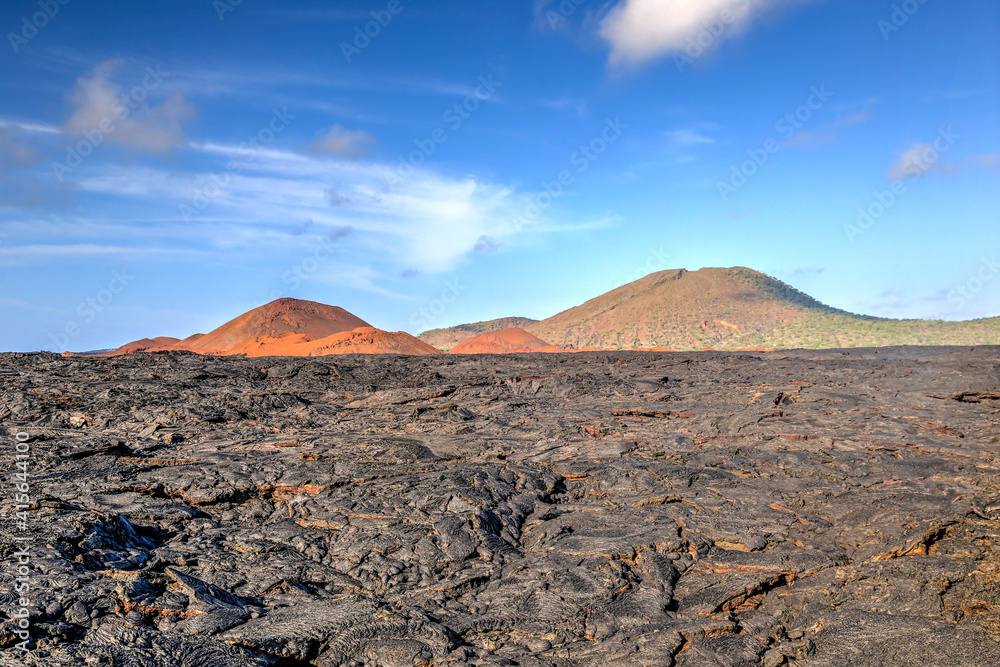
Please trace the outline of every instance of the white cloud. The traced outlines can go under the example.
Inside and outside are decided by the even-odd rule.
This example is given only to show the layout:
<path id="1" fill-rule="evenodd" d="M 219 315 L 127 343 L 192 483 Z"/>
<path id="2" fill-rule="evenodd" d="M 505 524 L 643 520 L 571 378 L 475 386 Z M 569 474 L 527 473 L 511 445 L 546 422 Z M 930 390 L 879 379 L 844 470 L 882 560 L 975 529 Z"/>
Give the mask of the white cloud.
<path id="1" fill-rule="evenodd" d="M 353 158 L 359 158 L 366 155 L 370 146 L 374 141 L 374 137 L 366 131 L 358 130 L 354 131 L 348 130 L 339 125 L 335 125 L 325 134 L 321 134 L 311 146 L 312 150 L 323 155 L 330 155 Z"/>
<path id="2" fill-rule="evenodd" d="M 451 270 L 464 258 L 472 254 L 484 235 L 508 247 L 517 234 L 570 231 L 540 220 L 528 230 L 520 230 L 516 222 L 525 202 L 511 188 L 472 177 L 455 178 L 426 169 L 417 170 L 409 178 L 399 179 L 396 165 L 325 158 L 271 148 L 261 151 L 237 173 L 231 174 L 192 221 L 200 224 L 179 225 L 178 205 L 191 204 L 193 196 L 212 182 L 213 171 L 182 176 L 168 170 L 147 166 L 95 164 L 93 170 L 76 183 L 82 193 L 100 194 L 130 201 L 143 208 L 143 215 L 161 220 L 158 226 L 178 222 L 172 242 L 213 251 L 258 252 L 260 248 L 308 249 L 334 229 L 352 227 L 354 231 L 343 243 L 355 261 L 365 260 L 383 268 L 386 275 L 398 273 L 400 266 L 431 273 Z M 226 160 L 239 148 L 220 144 L 201 145 L 202 152 Z M 332 188 L 338 195 L 338 205 L 332 207 L 328 193 Z M 400 180 L 389 187 L 389 176 Z M 214 173 L 217 178 L 224 160 Z"/>
<path id="3" fill-rule="evenodd" d="M 101 142 L 106 141 L 139 151 L 163 155 L 169 153 L 173 148 L 186 144 L 183 124 L 195 116 L 194 109 L 178 94 L 168 97 L 158 106 L 151 105 L 147 99 L 167 74 L 150 67 L 137 76 L 134 86 L 125 95 L 120 85 L 110 79 L 121 64 L 117 61 L 106 61 L 96 66 L 92 74 L 78 78 L 75 92 L 68 97 L 74 109 L 64 128 L 65 133 L 74 137 L 101 136 Z"/>
<path id="4" fill-rule="evenodd" d="M 703 144 L 714 144 L 715 140 L 702 134 L 696 130 L 686 129 L 679 129 L 667 133 L 667 137 L 670 141 L 672 145 L 680 147 Z"/>
<path id="5" fill-rule="evenodd" d="M 777 5 L 794 0 L 623 0 L 604 17 L 599 34 L 613 46 L 609 61 L 616 65 L 640 64 L 667 54 L 685 51 L 692 43 L 705 49 L 715 46 L 719 40 L 728 38 L 745 30 L 766 11 Z"/>
<path id="6" fill-rule="evenodd" d="M 497 239 L 511 235 L 514 231 L 515 206 L 517 202 L 508 188 L 480 182 L 472 177 L 457 181 L 429 174 L 425 174 L 397 191 L 385 193 L 370 205 L 366 214 L 382 218 L 391 234 L 404 240 L 406 251 L 404 264 L 430 272 L 449 270 L 462 257 L 474 249 L 480 238 L 485 235 Z"/>
<path id="7" fill-rule="evenodd" d="M 4 298 L 0 298 L 0 306 L 6 306 L 38 311 L 45 312 L 59 313 L 63 312 L 56 308 L 34 304 L 17 299 Z"/>
<path id="8" fill-rule="evenodd" d="M 920 178 L 935 167 L 940 155 L 933 145 L 922 143 L 914 143 L 911 147 L 898 153 L 899 158 L 889 171 L 890 178 L 897 181 Z"/>
<path id="9" fill-rule="evenodd" d="M 41 123 L 21 123 L 4 119 L 0 119 L 0 129 L 7 128 L 13 128 L 22 130 L 26 132 L 48 134 L 56 134 L 60 133 L 59 128 L 49 125 Z"/>
<path id="10" fill-rule="evenodd" d="M 889 171 L 889 176 L 894 180 L 918 179 L 935 170 L 939 170 L 947 173 L 954 173 L 962 169 L 971 168 L 982 168 L 995 169 L 1000 168 L 1000 153 L 974 155 L 965 157 L 962 161 L 945 162 L 942 158 L 942 154 L 951 146 L 947 144 L 939 145 L 940 141 L 933 144 L 925 143 L 914 143 L 908 149 L 898 152 L 898 158 Z"/>
<path id="11" fill-rule="evenodd" d="M 125 246 L 102 245 L 93 243 L 82 243 L 78 244 L 42 244 L 13 246 L 5 248 L 0 247 L 0 259 L 61 258 L 70 258 L 94 256 L 122 255 L 129 256 L 152 256 L 156 255 L 172 257 L 183 256 L 196 256 L 204 254 L 196 250 L 179 250 L 167 248 L 149 248 Z"/>

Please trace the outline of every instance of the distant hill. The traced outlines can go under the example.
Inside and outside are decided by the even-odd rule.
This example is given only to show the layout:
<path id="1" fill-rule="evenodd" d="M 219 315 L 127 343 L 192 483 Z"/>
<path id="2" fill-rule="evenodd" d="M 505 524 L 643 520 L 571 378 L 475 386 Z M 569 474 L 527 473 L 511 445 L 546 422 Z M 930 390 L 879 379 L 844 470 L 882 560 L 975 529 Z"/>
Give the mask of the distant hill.
<path id="1" fill-rule="evenodd" d="M 562 352 L 562 348 L 550 345 L 545 341 L 517 327 L 510 327 L 500 331 L 483 333 L 468 339 L 449 349 L 451 354 L 500 354 L 542 352 Z"/>
<path id="2" fill-rule="evenodd" d="M 180 339 L 169 337 L 157 337 L 152 339 L 146 338 L 131 342 L 115 350 L 105 350 L 97 354 L 105 354 L 110 353 L 121 354 L 159 349 L 171 346 L 181 342 Z"/>
<path id="3" fill-rule="evenodd" d="M 696 271 L 672 270 L 652 274 L 541 321 L 521 325 L 525 330 L 554 345 L 604 349 L 665 348 L 680 350 L 770 348 L 826 348 L 898 345 L 959 345 L 1000 344 L 1000 317 L 964 322 L 896 320 L 857 315 L 830 307 L 770 276 L 744 267 L 729 268 L 707 268 Z M 433 334 L 435 341 L 466 334 L 467 328 L 490 323 L 480 323 L 426 333 Z"/>
<path id="4" fill-rule="evenodd" d="M 520 317 L 508 317 L 488 321 L 459 325 L 454 327 L 430 330 L 420 334 L 419 338 L 436 348 L 446 352 L 459 343 L 479 334 L 499 331 L 514 327 L 522 329 L 538 321 L 532 319 Z"/>
<path id="5" fill-rule="evenodd" d="M 313 339 L 317 339 L 371 325 L 342 308 L 305 300 L 282 298 L 247 312 L 207 334 L 185 339 L 185 349 L 206 354 L 227 354 L 247 341 L 257 338 L 275 338 L 288 334 L 296 334 Z"/>
<path id="6" fill-rule="evenodd" d="M 311 356 L 322 356 L 334 354 L 390 354 L 413 355 L 439 355 L 441 351 L 405 332 L 389 332 L 370 327 L 361 327 L 348 332 L 344 332 L 311 342 L 308 346 L 296 350 Z"/>
<path id="7" fill-rule="evenodd" d="M 128 344 L 101 356 L 114 356 L 142 351 L 189 351 L 211 355 L 227 355 L 244 354 L 251 357 L 272 356 L 321 356 L 335 354 L 440 354 L 439 350 L 404 332 L 388 332 L 377 329 L 342 308 L 310 301 L 282 298 L 250 311 L 226 323 L 207 334 L 195 334 L 183 340 L 172 338 L 146 338 Z"/>

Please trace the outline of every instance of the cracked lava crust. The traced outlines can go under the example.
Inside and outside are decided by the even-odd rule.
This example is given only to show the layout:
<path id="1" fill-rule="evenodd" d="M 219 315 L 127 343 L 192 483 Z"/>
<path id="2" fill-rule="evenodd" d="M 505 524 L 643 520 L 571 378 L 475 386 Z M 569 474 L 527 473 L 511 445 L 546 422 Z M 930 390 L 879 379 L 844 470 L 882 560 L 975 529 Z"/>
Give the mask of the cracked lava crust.
<path id="1" fill-rule="evenodd" d="M 27 663 L 148 666 L 355 665 L 765 665 L 992 665 L 1000 658 L 1000 381 L 999 348 L 898 348 L 873 350 L 754 353 L 613 353 L 448 357 L 215 358 L 175 352 L 96 358 L 0 354 L 0 435 L 12 460 L 16 433 L 31 434 L 31 634 L 37 650 Z M 23 664 L 9 611 L 16 596 L 2 591 L 0 664 Z M 14 579 L 16 524 L 4 515 L 4 586 Z"/>

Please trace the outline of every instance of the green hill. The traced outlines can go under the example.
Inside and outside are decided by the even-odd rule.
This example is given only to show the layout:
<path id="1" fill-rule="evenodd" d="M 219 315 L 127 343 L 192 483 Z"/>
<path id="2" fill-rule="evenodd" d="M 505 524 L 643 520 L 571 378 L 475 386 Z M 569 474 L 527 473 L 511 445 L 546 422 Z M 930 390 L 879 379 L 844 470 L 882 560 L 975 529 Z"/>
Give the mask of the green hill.
<path id="1" fill-rule="evenodd" d="M 541 321 L 509 325 L 513 318 L 426 332 L 420 338 L 442 349 L 483 331 L 474 327 L 519 326 L 552 344 L 581 348 L 624 349 L 639 347 L 662 347 L 681 350 L 763 348 L 828 348 L 900 345 L 969 345 L 1000 344 L 1000 317 L 961 322 L 897 320 L 857 315 L 830 307 L 770 276 L 744 267 L 727 268 L 707 268 L 691 272 L 681 269 L 654 273 Z M 457 339 L 449 345 L 441 346 L 444 339 Z"/>

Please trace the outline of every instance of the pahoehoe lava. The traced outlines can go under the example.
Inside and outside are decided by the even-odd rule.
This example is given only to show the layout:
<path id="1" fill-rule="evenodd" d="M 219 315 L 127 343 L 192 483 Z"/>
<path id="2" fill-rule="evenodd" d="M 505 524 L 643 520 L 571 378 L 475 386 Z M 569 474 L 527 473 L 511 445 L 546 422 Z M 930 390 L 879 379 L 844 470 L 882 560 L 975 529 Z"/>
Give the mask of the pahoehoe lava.
<path id="1" fill-rule="evenodd" d="M 19 431 L 31 435 L 31 625 L 37 664 L 157 666 L 428 665 L 991 665 L 1000 659 L 1000 347 L 747 353 L 602 353 L 484 356 L 271 358 L 209 357 L 186 352 L 139 353 L 111 358 L 0 354 L 0 439 L 9 453 Z M 7 501 L 2 526 L 4 583 L 15 577 L 13 503 Z M 18 664 L 8 593 L 3 593 L 2 663 Z"/>

